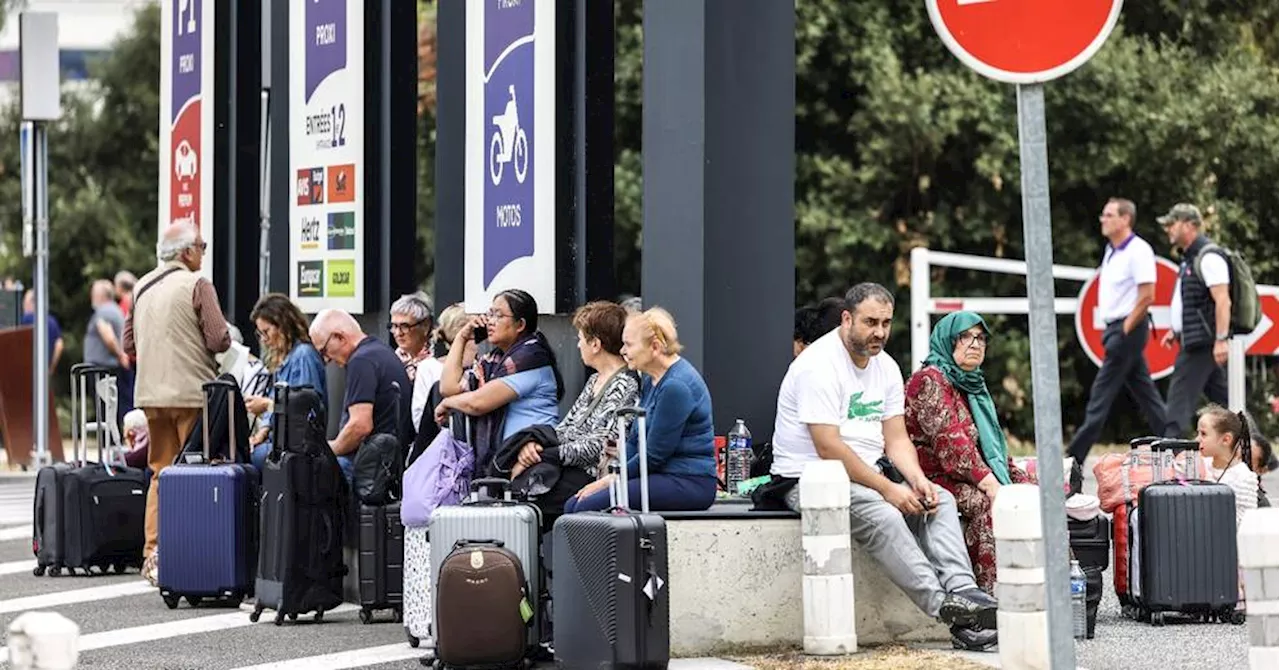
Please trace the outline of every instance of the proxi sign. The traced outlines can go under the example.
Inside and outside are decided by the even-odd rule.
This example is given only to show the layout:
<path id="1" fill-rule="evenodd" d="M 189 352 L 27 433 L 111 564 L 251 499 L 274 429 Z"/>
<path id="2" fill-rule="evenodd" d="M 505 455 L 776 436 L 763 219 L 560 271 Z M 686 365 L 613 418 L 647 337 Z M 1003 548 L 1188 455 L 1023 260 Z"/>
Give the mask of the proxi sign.
<path id="1" fill-rule="evenodd" d="M 1042 83 L 1062 76 L 1081 66 L 1105 43 L 1119 16 L 1122 0 L 925 0 L 934 28 L 948 49 L 967 66 L 990 79 L 1015 84 Z"/>

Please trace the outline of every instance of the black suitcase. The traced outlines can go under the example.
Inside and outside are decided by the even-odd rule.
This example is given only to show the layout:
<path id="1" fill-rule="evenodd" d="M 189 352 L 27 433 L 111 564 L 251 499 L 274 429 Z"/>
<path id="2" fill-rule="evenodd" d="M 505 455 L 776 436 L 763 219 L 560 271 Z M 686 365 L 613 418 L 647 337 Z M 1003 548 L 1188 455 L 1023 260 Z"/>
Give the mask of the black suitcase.
<path id="1" fill-rule="evenodd" d="M 361 622 L 367 624 L 372 621 L 372 612 L 376 610 L 393 610 L 395 622 L 401 622 L 403 615 L 404 531 L 400 518 L 400 502 L 396 502 L 386 505 L 372 506 L 360 504 L 358 508 L 358 568 L 360 601 L 361 608 L 359 616 Z"/>
<path id="2" fill-rule="evenodd" d="M 1136 548 L 1139 558 L 1141 591 L 1137 595 L 1140 608 L 1149 614 L 1153 625 L 1164 625 L 1166 612 L 1190 614 L 1202 619 L 1244 623 L 1243 612 L 1237 612 L 1238 580 L 1234 492 L 1227 485 L 1193 480 L 1181 482 L 1155 482 L 1140 491 L 1137 510 L 1139 542 Z M 1153 445 L 1154 449 L 1198 456 L 1198 443 L 1188 440 L 1165 440 Z"/>
<path id="3" fill-rule="evenodd" d="M 33 505 L 33 550 L 37 563 L 32 574 L 58 576 L 65 570 L 72 575 L 78 569 L 88 574 L 92 566 L 105 573 L 109 568 L 120 574 L 128 567 L 141 569 L 146 505 L 149 481 L 145 471 L 124 464 L 124 450 L 110 440 L 103 441 L 104 430 L 111 436 L 118 435 L 118 427 L 102 423 L 104 400 L 110 413 L 115 411 L 115 396 L 100 398 L 95 391 L 94 408 L 96 440 L 103 463 L 88 463 L 85 427 L 87 390 L 91 379 L 94 387 L 109 376 L 109 369 L 82 364 L 72 367 L 72 410 L 73 446 L 72 463 L 43 467 L 37 475 Z M 108 382 L 107 391 L 115 391 L 114 382 Z"/>
<path id="4" fill-rule="evenodd" d="M 630 511 L 625 471 L 626 441 L 620 427 L 619 448 L 619 475 L 614 492 L 616 508 L 606 512 L 587 512 L 562 515 L 555 523 L 552 531 L 554 592 L 553 623 L 554 650 L 557 662 L 565 668 L 666 668 L 670 657 L 667 536 L 664 518 L 648 512 L 647 449 L 645 442 L 645 411 L 631 408 L 619 410 L 619 426 L 627 416 L 636 416 L 641 468 L 641 513 Z"/>
<path id="5" fill-rule="evenodd" d="M 249 619 L 256 622 L 265 608 L 276 610 L 275 624 L 280 625 L 286 616 L 293 621 L 300 614 L 314 611 L 316 621 L 322 620 L 324 612 L 342 604 L 342 582 L 347 570 L 342 553 L 348 496 L 347 485 L 335 457 L 324 440 L 325 411 L 314 391 L 308 388 L 292 389 L 277 383 L 276 390 L 276 414 L 276 438 L 261 475 L 262 497 L 260 504 L 259 560 L 255 589 L 257 601 Z M 309 398 L 309 402 L 299 402 L 298 397 Z M 303 418 L 300 422 L 295 413 L 301 413 Z"/>

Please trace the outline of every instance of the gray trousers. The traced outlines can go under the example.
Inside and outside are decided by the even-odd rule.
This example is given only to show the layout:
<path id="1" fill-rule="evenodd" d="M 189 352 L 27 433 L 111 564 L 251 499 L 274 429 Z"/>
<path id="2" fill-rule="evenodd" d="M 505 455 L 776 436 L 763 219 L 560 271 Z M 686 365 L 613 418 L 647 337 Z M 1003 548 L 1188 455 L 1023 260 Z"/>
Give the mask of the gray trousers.
<path id="1" fill-rule="evenodd" d="M 1173 438 L 1182 437 L 1190 425 L 1199 405 L 1202 392 L 1211 401 L 1225 407 L 1228 403 L 1228 381 L 1225 369 L 1217 364 L 1213 357 L 1212 346 L 1189 351 L 1181 348 L 1176 358 L 1167 397 L 1167 418 L 1163 433 L 1165 437 Z"/>
<path id="2" fill-rule="evenodd" d="M 1069 446 L 1069 454 L 1082 464 L 1100 435 L 1118 394 L 1122 388 L 1126 389 L 1142 411 L 1152 434 L 1162 434 L 1166 423 L 1166 408 L 1150 375 L 1143 353 L 1149 338 L 1149 323 L 1144 318 L 1127 336 L 1123 332 L 1123 321 L 1117 321 L 1107 326 L 1103 333 L 1103 343 L 1106 355 L 1091 387 L 1084 421 L 1078 429 Z"/>
<path id="3" fill-rule="evenodd" d="M 960 526 L 955 498 L 947 491 L 935 485 L 938 506 L 934 513 L 926 516 L 906 516 L 874 490 L 861 484 L 850 483 L 851 538 L 880 564 L 889 578 L 925 613 L 936 618 L 946 593 L 977 587 Z M 798 484 L 786 495 L 786 503 L 793 511 L 800 511 Z"/>

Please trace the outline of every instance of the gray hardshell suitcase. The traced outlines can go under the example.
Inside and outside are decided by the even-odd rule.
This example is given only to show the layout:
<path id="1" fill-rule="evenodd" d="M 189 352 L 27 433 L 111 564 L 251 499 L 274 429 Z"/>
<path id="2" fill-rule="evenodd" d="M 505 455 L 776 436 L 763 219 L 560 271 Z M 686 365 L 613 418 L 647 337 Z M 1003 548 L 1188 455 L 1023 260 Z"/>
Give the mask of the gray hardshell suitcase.
<path id="1" fill-rule="evenodd" d="M 475 541 L 496 540 L 519 558 L 526 580 L 526 592 L 533 613 L 542 612 L 543 586 L 540 546 L 541 512 L 535 505 L 512 500 L 507 479 L 483 478 L 472 482 L 472 496 L 461 505 L 440 507 L 434 511 L 429 526 L 431 594 L 434 621 L 440 617 L 439 578 L 441 565 L 459 541 Z M 534 615 L 529 623 L 529 650 L 535 649 L 541 640 L 540 616 Z M 499 499 L 484 499 L 479 490 L 486 487 L 500 487 L 504 496 Z"/>

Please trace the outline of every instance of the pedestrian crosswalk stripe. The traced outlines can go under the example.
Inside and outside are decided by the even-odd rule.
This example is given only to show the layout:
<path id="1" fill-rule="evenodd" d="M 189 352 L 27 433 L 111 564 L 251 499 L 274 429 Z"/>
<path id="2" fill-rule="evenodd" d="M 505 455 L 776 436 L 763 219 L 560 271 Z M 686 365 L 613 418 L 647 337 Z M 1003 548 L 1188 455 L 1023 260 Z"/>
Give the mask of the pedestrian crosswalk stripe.
<path id="1" fill-rule="evenodd" d="M 30 524 L 0 528 L 0 541 L 10 541 L 22 539 L 30 539 L 32 535 L 32 528 Z"/>
<path id="2" fill-rule="evenodd" d="M 236 670 L 340 670 L 420 658 L 424 655 L 424 650 L 412 648 L 405 642 L 345 651 L 322 655 L 242 667 Z"/>
<path id="3" fill-rule="evenodd" d="M 24 573 L 30 573 L 36 566 L 36 561 L 33 559 L 22 560 L 0 563 L 0 575 L 4 575 Z"/>
<path id="4" fill-rule="evenodd" d="M 65 605 L 155 592 L 156 588 L 144 580 L 139 580 L 37 595 L 4 600 L 0 600 L 0 614 L 55 607 Z M 0 653 L 0 658 L 5 657 Z"/>
<path id="5" fill-rule="evenodd" d="M 250 605 L 242 605 L 240 609 L 225 613 L 105 631 L 79 636 L 79 650 L 81 654 L 87 651 L 128 645 L 190 635 L 216 632 L 255 625 L 249 618 Z M 325 615 L 358 610 L 359 606 L 344 604 L 332 610 L 327 611 Z M 273 621 L 274 615 L 268 611 L 263 614 L 260 623 L 265 624 Z M 7 648 L 0 646 L 0 659 L 7 658 Z"/>

